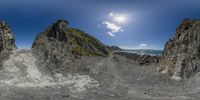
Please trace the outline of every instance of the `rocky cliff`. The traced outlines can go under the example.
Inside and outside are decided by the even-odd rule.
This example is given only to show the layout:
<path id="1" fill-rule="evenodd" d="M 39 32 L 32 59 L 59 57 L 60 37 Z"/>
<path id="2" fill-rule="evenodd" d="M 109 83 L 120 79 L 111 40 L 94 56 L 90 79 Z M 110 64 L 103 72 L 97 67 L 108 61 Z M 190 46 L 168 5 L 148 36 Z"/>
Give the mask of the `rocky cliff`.
<path id="1" fill-rule="evenodd" d="M 15 42 L 15 37 L 9 25 L 7 25 L 4 21 L 0 21 L 0 61 L 4 60 L 4 59 L 8 58 L 8 56 L 11 52 L 12 50 L 16 49 Z"/>
<path id="2" fill-rule="evenodd" d="M 158 69 L 161 73 L 167 73 L 171 78 L 172 79 L 178 80 L 185 79 L 189 78 L 194 75 L 198 72 L 200 71 L 200 20 L 192 19 L 184 19 L 180 26 L 176 29 L 176 33 L 175 37 L 171 39 L 166 43 L 162 59 L 160 61 Z"/>
<path id="3" fill-rule="evenodd" d="M 14 36 L 10 27 L 10 26 L 5 23 L 6 22 L 1 21 L 0 24 L 0 51 L 2 51 L 6 49 L 7 50 L 12 50 L 16 48 L 15 43 L 15 36 Z"/>
<path id="4" fill-rule="evenodd" d="M 74 58 L 84 56 L 107 56 L 109 53 L 109 49 L 108 51 L 107 46 L 102 43 L 98 40 L 92 36 L 78 29 L 72 28 L 71 28 L 67 25 L 69 24 L 67 21 L 63 20 L 58 20 L 58 21 L 51 26 L 50 26 L 43 32 L 39 34 L 38 35 L 35 40 L 33 44 L 32 48 L 35 54 L 36 55 L 42 60 L 44 60 L 44 62 L 49 62 L 53 64 L 57 64 L 57 66 L 65 65 L 68 62 Z"/>

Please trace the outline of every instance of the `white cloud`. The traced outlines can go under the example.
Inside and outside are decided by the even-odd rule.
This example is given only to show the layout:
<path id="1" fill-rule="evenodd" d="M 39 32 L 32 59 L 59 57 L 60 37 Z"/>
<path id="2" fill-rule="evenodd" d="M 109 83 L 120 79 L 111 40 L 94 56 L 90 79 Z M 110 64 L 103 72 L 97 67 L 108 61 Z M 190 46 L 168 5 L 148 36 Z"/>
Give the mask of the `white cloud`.
<path id="1" fill-rule="evenodd" d="M 119 24 L 121 23 L 118 22 L 122 21 L 121 22 L 123 21 L 125 17 L 124 18 L 125 15 L 124 14 L 120 14 L 111 12 L 110 14 L 109 12 L 108 18 L 102 22 L 103 26 L 104 24 L 105 26 L 109 31 L 108 31 L 105 33 L 112 37 L 115 37 L 116 35 L 116 33 L 120 32 L 124 32 L 123 26 Z"/>
<path id="2" fill-rule="evenodd" d="M 114 15 L 111 11 L 111 13 L 109 13 L 109 17 L 112 17 Z"/>
<path id="3" fill-rule="evenodd" d="M 113 37 L 117 36 L 111 32 L 106 32 L 109 36 Z"/>
<path id="4" fill-rule="evenodd" d="M 123 28 L 114 23 L 108 21 L 104 21 L 103 24 L 107 26 L 105 27 L 111 31 L 105 32 L 112 37 L 115 37 L 115 33 L 119 32 L 123 32 L 125 30 L 121 29 Z"/>
<path id="5" fill-rule="evenodd" d="M 137 49 L 149 49 L 156 48 L 152 45 L 151 45 L 144 43 L 139 44 L 136 48 Z"/>
<path id="6" fill-rule="evenodd" d="M 140 47 L 147 47 L 149 45 L 147 44 L 143 43 L 138 46 Z"/>

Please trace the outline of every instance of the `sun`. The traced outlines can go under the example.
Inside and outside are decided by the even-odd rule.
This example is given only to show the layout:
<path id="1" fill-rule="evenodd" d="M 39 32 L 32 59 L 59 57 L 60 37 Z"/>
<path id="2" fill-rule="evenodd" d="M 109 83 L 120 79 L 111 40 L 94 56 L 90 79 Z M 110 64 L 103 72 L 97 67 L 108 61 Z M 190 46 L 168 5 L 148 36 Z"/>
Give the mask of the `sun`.
<path id="1" fill-rule="evenodd" d="M 118 24 L 123 24 L 127 23 L 128 18 L 127 14 L 119 13 L 115 13 L 111 12 L 110 14 L 109 12 L 109 18 L 113 23 Z"/>
<path id="2" fill-rule="evenodd" d="M 118 15 L 120 14 L 113 16 L 113 20 L 118 23 L 120 24 L 128 22 L 127 21 L 127 16 L 122 14 Z"/>

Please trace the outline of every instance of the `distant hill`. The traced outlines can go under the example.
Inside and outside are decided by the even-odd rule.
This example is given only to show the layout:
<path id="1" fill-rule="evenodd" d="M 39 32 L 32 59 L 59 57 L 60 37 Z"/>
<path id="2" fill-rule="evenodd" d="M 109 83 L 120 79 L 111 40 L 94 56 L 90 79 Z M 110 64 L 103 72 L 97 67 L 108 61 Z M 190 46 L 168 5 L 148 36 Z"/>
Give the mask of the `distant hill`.
<path id="1" fill-rule="evenodd" d="M 157 56 L 161 56 L 163 52 L 163 50 L 159 50 L 145 49 L 139 49 L 127 50 L 123 49 L 125 50 L 121 50 L 121 52 L 126 52 L 135 54 L 144 55 Z"/>

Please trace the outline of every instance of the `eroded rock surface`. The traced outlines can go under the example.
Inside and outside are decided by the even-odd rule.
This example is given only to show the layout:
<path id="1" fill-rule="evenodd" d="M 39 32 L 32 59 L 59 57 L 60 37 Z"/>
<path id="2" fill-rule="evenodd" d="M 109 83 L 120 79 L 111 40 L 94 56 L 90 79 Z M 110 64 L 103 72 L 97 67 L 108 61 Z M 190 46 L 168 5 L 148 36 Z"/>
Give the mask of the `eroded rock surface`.
<path id="1" fill-rule="evenodd" d="M 55 66 L 60 66 L 65 65 L 73 59 L 82 56 L 106 56 L 110 53 L 109 52 L 106 46 L 98 40 L 92 36 L 82 31 L 77 29 L 71 28 L 68 26 L 68 22 L 64 20 L 59 20 L 51 26 L 46 29 L 45 32 L 40 33 L 36 38 L 36 39 L 33 44 L 32 48 L 34 52 L 35 55 L 40 59 L 41 59 L 41 62 L 47 62 L 48 65 L 50 69 L 55 68 Z"/>
<path id="2" fill-rule="evenodd" d="M 51 75 L 45 71 L 41 70 L 41 67 L 36 64 L 37 59 L 32 55 L 32 51 L 27 49 L 23 49 L 21 50 L 14 50 L 12 55 L 10 55 L 10 59 L 6 60 L 3 64 L 3 67 L 1 71 L 0 72 L 1 77 L 0 80 L 0 84 L 3 85 L 7 85 L 11 87 L 24 88 L 36 88 L 55 87 L 64 86 L 69 87 L 69 91 L 70 91 L 73 93 L 78 93 L 83 92 L 87 90 L 87 88 L 91 88 L 98 87 L 98 82 L 87 75 L 83 75 L 67 73 L 67 75 L 65 76 L 60 73 L 56 73 Z"/>
<path id="3" fill-rule="evenodd" d="M 185 79 L 189 78 L 194 75 L 198 72 L 200 71 L 200 20 L 192 19 L 185 19 L 179 27 L 177 28 L 175 37 L 169 40 L 166 44 L 163 55 L 162 60 L 160 60 L 160 63 L 158 69 L 161 73 L 168 73 L 172 80 L 173 79 L 178 80 Z"/>
<path id="4" fill-rule="evenodd" d="M 9 25 L 4 22 L 5 21 L 0 21 L 0 64 L 1 64 L 3 60 L 8 59 L 9 55 L 10 55 L 12 50 L 16 49 L 15 42 L 15 37 Z"/>
<path id="5" fill-rule="evenodd" d="M 15 43 L 15 36 L 14 36 L 10 27 L 10 26 L 5 23 L 6 22 L 1 21 L 0 24 L 0 51 L 5 50 L 3 49 L 12 50 L 16 48 Z"/>

